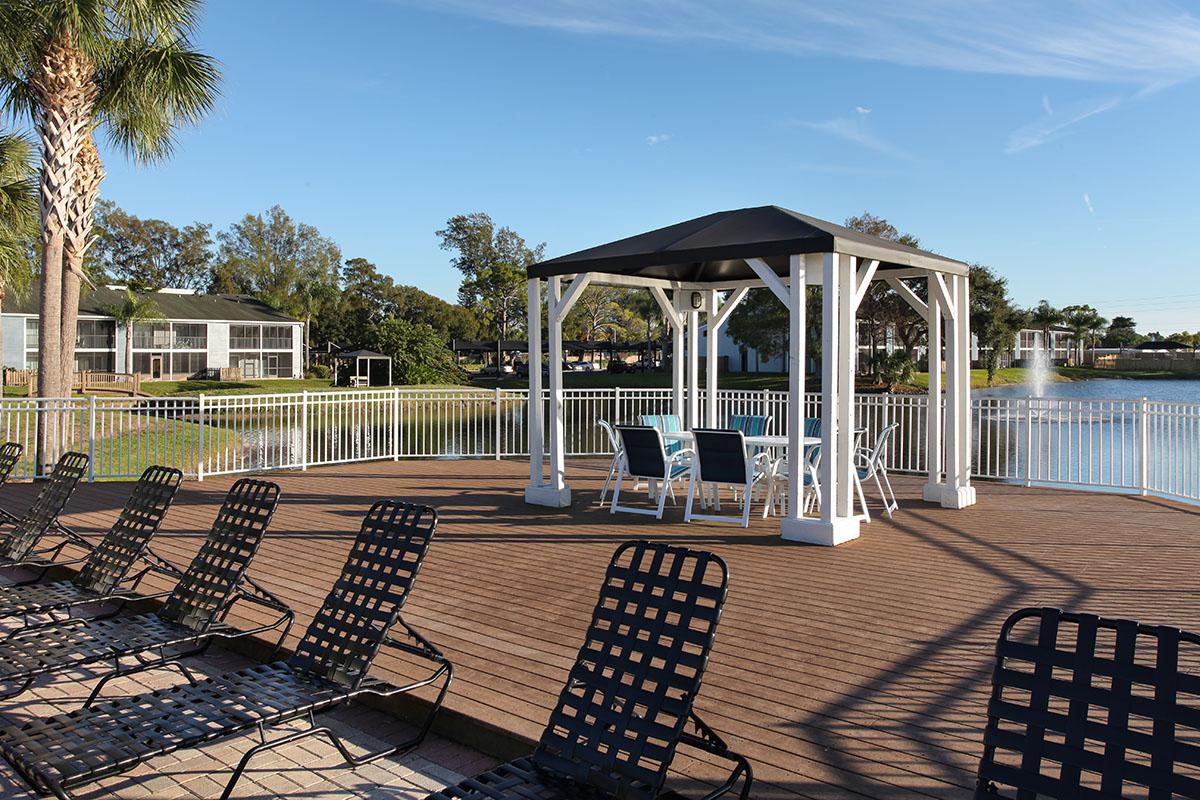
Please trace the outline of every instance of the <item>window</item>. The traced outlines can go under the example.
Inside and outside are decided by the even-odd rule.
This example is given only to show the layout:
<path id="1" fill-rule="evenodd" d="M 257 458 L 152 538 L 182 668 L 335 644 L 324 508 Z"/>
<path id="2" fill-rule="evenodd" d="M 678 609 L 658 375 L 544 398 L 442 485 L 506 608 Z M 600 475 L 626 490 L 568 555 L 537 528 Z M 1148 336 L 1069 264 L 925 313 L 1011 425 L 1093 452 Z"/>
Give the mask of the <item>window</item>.
<path id="1" fill-rule="evenodd" d="M 177 350 L 203 350 L 207 348 L 207 325 L 192 323 L 174 323 L 173 328 L 173 347 Z"/>
<path id="2" fill-rule="evenodd" d="M 115 345 L 115 322 L 111 320 L 98 320 L 84 319 L 77 322 L 76 348 L 81 349 L 104 349 L 111 350 Z"/>
<path id="3" fill-rule="evenodd" d="M 168 349 L 170 345 L 170 325 L 166 323 L 134 323 L 134 330 L 133 345 L 135 349 Z"/>
<path id="4" fill-rule="evenodd" d="M 25 322 L 26 340 L 26 349 L 31 350 L 36 350 L 39 345 L 39 321 L 34 318 L 26 318 Z"/>
<path id="5" fill-rule="evenodd" d="M 263 366 L 263 376 L 276 378 L 281 377 L 290 378 L 292 375 L 292 353 L 266 353 L 262 355 Z"/>
<path id="6" fill-rule="evenodd" d="M 207 369 L 207 354 L 203 352 L 173 352 L 172 357 L 172 363 L 171 370 L 174 375 L 189 378 L 203 372 Z"/>
<path id="7" fill-rule="evenodd" d="M 75 371 L 113 372 L 115 368 L 115 360 L 113 352 L 77 352 L 75 358 Z"/>
<path id="8" fill-rule="evenodd" d="M 257 378 L 262 377 L 260 352 L 230 352 L 230 366 L 240 370 L 243 378 Z"/>
<path id="9" fill-rule="evenodd" d="M 286 349 L 290 350 L 292 346 L 292 326 L 288 325 L 265 325 L 263 328 L 263 342 L 262 347 L 265 349 Z"/>
<path id="10" fill-rule="evenodd" d="M 230 325 L 230 349 L 259 349 L 261 346 L 261 330 L 259 325 Z"/>

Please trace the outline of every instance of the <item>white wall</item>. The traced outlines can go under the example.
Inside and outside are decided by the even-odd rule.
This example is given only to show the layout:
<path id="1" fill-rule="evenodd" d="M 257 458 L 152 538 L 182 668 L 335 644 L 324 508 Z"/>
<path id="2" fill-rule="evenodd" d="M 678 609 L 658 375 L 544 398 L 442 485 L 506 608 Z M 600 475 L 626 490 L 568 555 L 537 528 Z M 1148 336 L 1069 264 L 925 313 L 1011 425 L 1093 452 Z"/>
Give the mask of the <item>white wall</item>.
<path id="1" fill-rule="evenodd" d="M 8 368 L 25 369 L 25 317 L 5 316 L 0 321 L 2 326 L 3 340 L 3 366 Z"/>
<path id="2" fill-rule="evenodd" d="M 208 369 L 220 369 L 229 367 L 229 324 L 224 322 L 209 322 L 207 333 L 208 338 L 207 365 Z"/>

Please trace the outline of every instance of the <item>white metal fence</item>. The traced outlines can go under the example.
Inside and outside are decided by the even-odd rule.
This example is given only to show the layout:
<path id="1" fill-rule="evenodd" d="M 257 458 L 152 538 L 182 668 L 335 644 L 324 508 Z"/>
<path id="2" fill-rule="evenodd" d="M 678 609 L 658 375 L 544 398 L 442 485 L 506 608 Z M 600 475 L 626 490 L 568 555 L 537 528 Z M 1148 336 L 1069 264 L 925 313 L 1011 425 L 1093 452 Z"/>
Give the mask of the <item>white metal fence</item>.
<path id="1" fill-rule="evenodd" d="M 0 400 L 0 438 L 24 443 L 26 455 L 16 474 L 32 477 L 40 427 L 52 419 L 67 445 L 92 457 L 92 479 L 131 478 L 153 462 L 176 466 L 192 477 L 398 458 L 495 458 L 527 456 L 527 390 L 430 389 L 387 389 L 183 398 L 17 398 Z M 976 477 L 1024 483 L 1151 493 L 1200 503 L 1200 405 L 1142 400 L 1068 400 L 1032 398 L 976 398 L 973 403 L 973 470 Z M 637 421 L 641 415 L 669 413 L 670 389 L 574 389 L 563 392 L 566 440 L 569 455 L 607 454 L 609 445 L 595 420 Z M 925 471 L 926 397 L 922 395 L 863 395 L 856 397 L 857 423 L 866 429 L 866 442 L 889 423 L 900 424 L 888 455 L 891 469 L 903 472 Z M 752 413 L 770 417 L 769 432 L 785 435 L 787 392 L 728 390 L 718 393 L 718 417 Z M 819 395 L 807 396 L 806 415 L 819 416 Z"/>

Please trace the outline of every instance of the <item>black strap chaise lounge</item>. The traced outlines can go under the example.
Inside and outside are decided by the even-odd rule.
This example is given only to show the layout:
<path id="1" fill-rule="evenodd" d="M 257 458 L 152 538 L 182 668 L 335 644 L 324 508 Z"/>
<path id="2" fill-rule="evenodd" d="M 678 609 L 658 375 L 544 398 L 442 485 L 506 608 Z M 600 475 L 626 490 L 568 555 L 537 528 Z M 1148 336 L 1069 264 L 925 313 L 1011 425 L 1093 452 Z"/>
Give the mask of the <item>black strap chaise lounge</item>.
<path id="1" fill-rule="evenodd" d="M 38 575 L 20 583 L 0 587 L 0 620 L 20 616 L 23 624 L 29 624 L 30 619 L 65 613 L 84 606 L 131 598 L 145 575 L 154 570 L 167 571 L 162 561 L 148 552 L 150 540 L 158 530 L 174 498 L 182 480 L 182 471 L 162 466 L 150 466 L 142 473 L 116 521 L 95 548 L 83 558 L 68 562 L 47 562 Z M 44 580 L 51 567 L 81 564 L 79 572 L 69 579 L 48 582 Z M 145 561 L 144 567 L 131 576 L 130 572 L 139 560 Z"/>
<path id="2" fill-rule="evenodd" d="M 1004 623 L 997 646 L 992 689 L 975 796 L 978 800 L 1004 798 L 1114 800 L 1118 798 L 1200 798 L 1200 635 L 1170 627 L 1061 611 L 1053 608 L 1026 608 L 1015 613 Z"/>
<path id="3" fill-rule="evenodd" d="M 637 540 L 620 546 L 611 560 L 586 638 L 533 755 L 503 765 L 429 796 L 428 800 L 652 800 L 660 796 L 678 746 L 684 744 L 734 764 L 726 781 L 704 797 L 715 798 L 731 793 L 741 781 L 740 798 L 749 798 L 753 775 L 748 761 L 735 753 L 697 715 L 692 705 L 701 685 L 727 589 L 728 573 L 725 563 L 714 554 Z"/>
<path id="4" fill-rule="evenodd" d="M 7 442 L 0 446 L 0 488 L 6 485 L 19 463 L 24 451 L 23 445 L 17 442 Z M 0 508 L 0 523 L 14 523 L 19 519 L 3 508 Z"/>
<path id="5" fill-rule="evenodd" d="M 288 660 L 260 665 L 146 694 L 85 705 L 79 710 L 0 729 L 0 752 L 34 790 L 66 799 L 74 789 L 129 770 L 153 757 L 256 730 L 264 739 L 245 753 L 229 780 L 221 798 L 228 798 L 253 756 L 311 736 L 326 737 L 348 762 L 356 766 L 412 749 L 423 740 L 452 680 L 452 664 L 399 615 L 435 531 L 437 518 L 433 509 L 395 501 L 380 501 L 367 514 L 341 574 L 292 655 Z M 353 755 L 333 731 L 317 724 L 315 716 L 363 695 L 386 697 L 440 683 L 437 695 L 414 736 L 400 744 L 360 756 Z M 401 687 L 368 677 L 373 660 L 383 646 L 431 661 L 435 667 L 428 677 Z M 266 728 L 300 718 L 309 718 L 309 727 L 267 740 Z M 391 636 L 397 627 L 404 632 L 403 640 Z"/>
<path id="6" fill-rule="evenodd" d="M 230 488 L 203 545 L 158 611 L 120 616 L 109 614 L 27 625 L 0 642 L 0 698 L 12 697 L 25 691 L 38 677 L 57 674 L 74 668 L 111 662 L 111 671 L 98 681 L 93 696 L 110 679 L 150 669 L 171 665 L 190 678 L 189 670 L 179 659 L 205 651 L 214 637 L 232 638 L 281 629 L 280 640 L 291 625 L 292 611 L 245 575 L 277 506 L 279 488 L 275 483 L 243 478 Z M 239 598 L 279 612 L 280 617 L 272 622 L 249 630 L 236 629 L 223 621 Z M 135 666 L 122 666 L 121 658 L 137 659 Z"/>
<path id="7" fill-rule="evenodd" d="M 90 461 L 87 455 L 76 452 L 67 452 L 61 456 L 27 512 L 15 521 L 11 529 L 0 535 L 0 568 L 24 567 L 31 559 L 36 562 L 44 561 L 45 556 L 56 557 L 66 543 L 70 541 L 85 548 L 91 548 L 86 541 L 59 521 L 59 517 L 80 481 L 87 473 Z M 51 530 L 65 537 L 55 548 L 35 553 L 35 549 Z"/>

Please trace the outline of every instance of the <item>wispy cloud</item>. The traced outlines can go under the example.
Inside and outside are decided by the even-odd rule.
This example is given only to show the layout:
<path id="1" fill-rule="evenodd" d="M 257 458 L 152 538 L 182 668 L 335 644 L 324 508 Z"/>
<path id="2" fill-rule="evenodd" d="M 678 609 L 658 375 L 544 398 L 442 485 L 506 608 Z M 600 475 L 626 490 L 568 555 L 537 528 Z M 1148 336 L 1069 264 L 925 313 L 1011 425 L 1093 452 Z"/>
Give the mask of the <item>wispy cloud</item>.
<path id="1" fill-rule="evenodd" d="M 855 144 L 866 149 L 895 158 L 912 160 L 911 154 L 881 138 L 870 129 L 865 121 L 867 113 L 858 108 L 855 116 L 837 117 L 823 121 L 790 121 L 789 125 L 814 131 Z"/>
<path id="2" fill-rule="evenodd" d="M 664 143 L 674 138 L 673 134 L 667 133 L 661 133 L 652 135 L 646 137 L 646 143 L 651 146 L 653 146 Z"/>
<path id="3" fill-rule="evenodd" d="M 805 55 L 830 54 L 949 70 L 1102 81 L 1141 85 L 1168 84 L 1200 75 L 1200 16 L 1173 0 L 983 0 L 966 3 L 943 0 L 910 0 L 904 3 L 884 3 L 877 0 L 845 0 L 837 5 L 820 0 L 695 0 L 647 3 L 642 0 L 607 0 L 603 4 L 581 0 L 393 0 L 511 25 L 545 28 L 577 33 L 707 42 Z"/>
<path id="4" fill-rule="evenodd" d="M 856 106 L 855 109 L 856 113 L 863 115 L 871 114 L 872 109 L 867 107 L 860 106 Z"/>
<path id="5" fill-rule="evenodd" d="M 1019 153 L 1041 145 L 1058 138 L 1065 134 L 1068 129 L 1090 118 L 1111 110 L 1120 105 L 1123 99 L 1119 97 L 1112 96 L 1076 105 L 1060 113 L 1048 113 L 1037 120 L 1019 128 L 1010 134 L 1005 150 L 1007 154 Z"/>
<path id="6" fill-rule="evenodd" d="M 1095 216 L 1095 210 L 1092 201 L 1088 192 L 1083 192 L 1083 201 L 1088 212 L 1090 216 Z"/>

